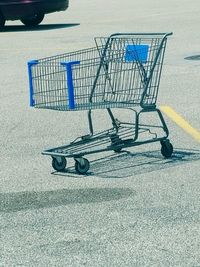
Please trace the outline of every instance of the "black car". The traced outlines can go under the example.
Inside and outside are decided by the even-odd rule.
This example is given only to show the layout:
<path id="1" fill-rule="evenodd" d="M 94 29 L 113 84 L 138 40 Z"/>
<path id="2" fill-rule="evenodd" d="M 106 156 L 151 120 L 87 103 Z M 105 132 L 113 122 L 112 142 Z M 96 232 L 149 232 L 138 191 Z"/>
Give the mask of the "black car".
<path id="1" fill-rule="evenodd" d="M 69 0 L 0 0 L 0 27 L 1 29 L 4 25 L 6 20 L 21 20 L 22 23 L 27 26 L 35 26 L 39 24 L 43 19 L 45 14 L 54 12 L 59 11 L 63 11 L 67 9 L 68 8 Z"/>

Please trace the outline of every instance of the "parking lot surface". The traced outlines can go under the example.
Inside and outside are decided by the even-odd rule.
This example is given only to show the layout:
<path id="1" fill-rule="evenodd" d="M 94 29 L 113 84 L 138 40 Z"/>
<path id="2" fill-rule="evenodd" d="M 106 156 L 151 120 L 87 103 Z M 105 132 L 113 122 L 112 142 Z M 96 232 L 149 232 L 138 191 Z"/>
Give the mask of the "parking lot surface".
<path id="1" fill-rule="evenodd" d="M 200 2 L 196 0 L 192 2 L 173 0 L 164 1 L 146 0 L 138 2 L 130 0 L 118 1 L 114 0 L 90 1 L 72 0 L 67 11 L 46 16 L 44 22 L 35 29 L 26 29 L 19 21 L 7 22 L 4 30 L 0 34 L 0 62 L 1 66 L 0 79 L 1 83 L 0 98 L 0 136 L 1 140 L 0 185 L 0 266 L 90 266 L 94 267 L 129 266 L 174 266 L 200 267 L 200 139 L 200 108 L 199 104 L 200 60 L 188 60 L 184 58 L 200 54 L 199 15 Z M 69 160 L 66 172 L 60 173 L 54 171 L 51 166 L 51 159 L 41 155 L 41 151 L 47 148 L 68 143 L 80 135 L 87 134 L 88 130 L 85 112 L 61 112 L 29 108 L 29 89 L 27 67 L 27 61 L 95 46 L 94 36 L 106 36 L 118 32 L 172 32 L 173 36 L 168 41 L 157 105 L 162 109 L 170 132 L 169 138 L 174 147 L 174 153 L 171 159 L 164 159 L 160 152 L 160 143 L 155 143 L 129 149 L 122 153 L 104 153 L 88 157 L 91 166 L 87 175 L 76 175 L 73 160 Z M 94 114 L 96 125 L 107 124 L 103 110 Z M 170 116 L 169 110 L 175 111 L 178 117 Z"/>

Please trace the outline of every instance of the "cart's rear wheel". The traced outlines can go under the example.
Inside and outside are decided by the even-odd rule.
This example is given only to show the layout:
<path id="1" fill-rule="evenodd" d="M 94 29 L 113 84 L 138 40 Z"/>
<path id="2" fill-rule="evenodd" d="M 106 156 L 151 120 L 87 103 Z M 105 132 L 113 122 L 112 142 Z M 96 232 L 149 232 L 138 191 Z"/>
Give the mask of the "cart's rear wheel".
<path id="1" fill-rule="evenodd" d="M 36 26 L 41 23 L 44 18 L 44 14 L 36 14 L 32 16 L 27 18 L 21 19 L 21 21 L 24 25 L 28 27 L 32 27 Z"/>
<path id="2" fill-rule="evenodd" d="M 66 168 L 67 162 L 65 157 L 61 156 L 62 157 L 53 157 L 52 160 L 52 167 L 57 171 L 62 171 Z"/>
<path id="3" fill-rule="evenodd" d="M 172 156 L 173 152 L 173 145 L 168 141 L 170 140 L 164 140 L 166 141 L 161 141 L 161 154 L 166 158 L 170 158 Z"/>
<path id="4" fill-rule="evenodd" d="M 123 144 L 123 142 L 117 134 L 116 133 L 111 135 L 110 134 L 111 144 L 113 147 L 114 145 L 113 151 L 117 153 L 119 153 L 122 149 L 122 147 L 120 147 L 120 144 Z"/>
<path id="5" fill-rule="evenodd" d="M 85 158 L 78 158 L 80 159 L 75 159 L 75 168 L 76 172 L 80 174 L 84 174 L 89 170 L 90 166 L 89 161 Z"/>

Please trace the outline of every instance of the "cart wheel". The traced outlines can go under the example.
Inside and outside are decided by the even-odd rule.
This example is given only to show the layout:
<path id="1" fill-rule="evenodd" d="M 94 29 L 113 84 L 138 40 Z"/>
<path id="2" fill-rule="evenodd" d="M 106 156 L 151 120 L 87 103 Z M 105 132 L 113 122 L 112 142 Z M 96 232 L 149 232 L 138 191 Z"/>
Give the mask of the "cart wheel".
<path id="1" fill-rule="evenodd" d="M 173 151 L 173 147 L 171 143 L 170 144 L 169 140 L 164 140 L 166 141 L 161 141 L 161 154 L 166 158 L 170 158 L 172 155 Z"/>
<path id="2" fill-rule="evenodd" d="M 90 166 L 89 161 L 85 158 L 78 158 L 80 159 L 75 159 L 75 168 L 76 172 L 80 174 L 84 174 L 88 171 Z"/>
<path id="3" fill-rule="evenodd" d="M 67 162 L 65 157 L 61 156 L 62 157 L 53 157 L 52 162 L 52 167 L 57 171 L 62 171 L 66 168 Z"/>

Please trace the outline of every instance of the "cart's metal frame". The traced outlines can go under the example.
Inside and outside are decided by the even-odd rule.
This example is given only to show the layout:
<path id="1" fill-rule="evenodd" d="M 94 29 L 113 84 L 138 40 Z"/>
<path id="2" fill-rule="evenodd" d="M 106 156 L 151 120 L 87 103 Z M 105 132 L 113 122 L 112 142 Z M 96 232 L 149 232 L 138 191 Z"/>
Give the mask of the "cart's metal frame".
<path id="1" fill-rule="evenodd" d="M 97 67 L 96 72 L 90 92 L 87 96 L 88 100 L 88 107 L 79 109 L 88 109 L 88 117 L 89 135 L 79 137 L 69 144 L 45 150 L 42 154 L 52 156 L 52 164 L 54 169 L 60 171 L 64 170 L 66 166 L 66 158 L 74 158 L 75 162 L 75 168 L 78 173 L 85 174 L 89 169 L 89 161 L 83 157 L 86 155 L 108 151 L 120 152 L 124 148 L 160 141 L 161 145 L 161 152 L 163 156 L 167 158 L 172 156 L 173 151 L 173 147 L 168 138 L 169 132 L 161 111 L 156 106 L 157 97 L 166 44 L 167 38 L 173 33 L 116 33 L 107 38 L 96 38 L 95 40 L 100 59 Z M 92 109 L 96 108 L 93 104 L 94 96 L 98 86 L 98 82 L 103 72 L 109 84 L 111 75 L 108 67 L 109 61 L 120 61 L 114 53 L 110 60 L 109 49 L 113 49 L 113 42 L 118 41 L 122 38 L 128 38 L 132 36 L 143 38 L 152 36 L 161 38 L 158 45 L 150 67 L 146 70 L 139 57 L 140 52 L 136 51 L 136 44 L 133 44 L 134 53 L 135 67 L 141 79 L 142 87 L 142 93 L 138 103 L 136 103 L 135 108 L 131 107 L 131 100 L 127 107 L 123 100 L 122 102 L 113 106 L 108 104 L 103 106 L 107 111 L 112 123 L 113 127 L 99 133 L 95 133 L 92 120 Z M 75 110 L 74 94 L 73 72 L 80 63 L 79 59 L 68 62 L 61 62 L 62 66 L 66 68 L 69 108 L 66 110 Z M 28 64 L 30 88 L 30 104 L 37 107 L 37 103 L 35 103 L 34 94 L 35 87 L 34 82 L 33 68 L 39 63 L 45 65 L 48 61 L 48 64 L 52 62 L 52 57 L 40 61 L 30 61 Z M 135 115 L 133 122 L 122 122 L 115 118 L 111 107 L 129 108 Z M 148 125 L 140 123 L 140 116 L 145 113 L 155 114 L 159 117 L 160 125 Z M 154 77 L 156 85 L 154 85 L 153 92 L 150 100 L 148 103 L 148 91 L 151 86 L 153 76 L 159 60 L 159 69 L 157 69 L 156 78 Z M 144 140 L 138 140 L 143 133 L 149 133 L 150 137 Z M 163 133 L 162 137 L 157 135 L 157 129 L 161 129 Z M 38 105 L 39 108 L 48 108 L 50 106 Z M 150 129 L 155 129 L 154 133 Z M 99 107 L 97 103 L 97 108 L 103 108 Z M 60 109 L 56 107 L 55 109 Z"/>

